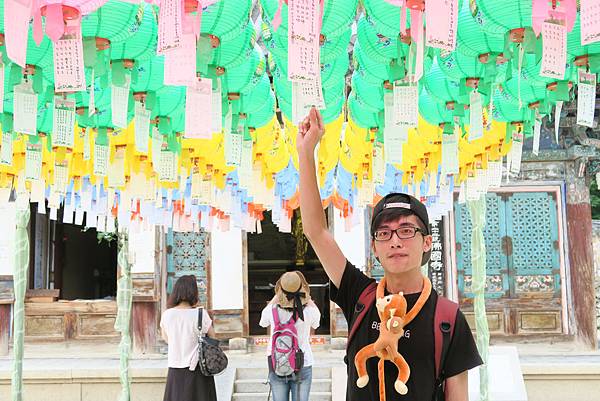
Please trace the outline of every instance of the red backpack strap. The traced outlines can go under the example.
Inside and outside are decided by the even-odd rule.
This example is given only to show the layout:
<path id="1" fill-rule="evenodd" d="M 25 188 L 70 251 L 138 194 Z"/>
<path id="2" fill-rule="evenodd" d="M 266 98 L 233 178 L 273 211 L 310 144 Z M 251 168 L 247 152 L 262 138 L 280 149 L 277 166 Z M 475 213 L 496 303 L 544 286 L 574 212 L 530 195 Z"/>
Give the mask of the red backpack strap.
<path id="1" fill-rule="evenodd" d="M 377 284 L 374 280 L 362 291 L 360 295 L 354 311 L 355 316 L 350 325 L 348 334 L 347 349 L 352 339 L 360 324 L 366 315 L 371 306 L 374 302 L 376 297 L 376 292 Z"/>
<path id="2" fill-rule="evenodd" d="M 277 310 L 277 306 L 273 305 L 272 310 L 272 314 L 274 322 L 274 325 L 273 330 L 280 326 L 280 322 L 279 315 Z"/>
<path id="3" fill-rule="evenodd" d="M 438 296 L 435 312 L 434 321 L 434 335 L 435 343 L 434 347 L 435 355 L 435 363 L 436 381 L 441 380 L 442 367 L 445 356 L 453 335 L 457 312 L 458 312 L 458 304 L 442 296 Z"/>

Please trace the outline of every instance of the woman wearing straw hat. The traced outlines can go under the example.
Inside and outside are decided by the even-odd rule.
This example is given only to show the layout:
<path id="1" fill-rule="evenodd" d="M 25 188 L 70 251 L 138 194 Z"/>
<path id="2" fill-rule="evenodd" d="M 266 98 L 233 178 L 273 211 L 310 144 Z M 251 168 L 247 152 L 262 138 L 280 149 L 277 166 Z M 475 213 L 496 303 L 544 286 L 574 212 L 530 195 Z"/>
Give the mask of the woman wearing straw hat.
<path id="1" fill-rule="evenodd" d="M 260 323 L 261 327 L 269 327 L 269 343 L 267 349 L 269 372 L 269 381 L 273 395 L 273 401 L 288 401 L 291 392 L 293 401 L 308 401 L 312 379 L 312 372 L 313 356 L 310 344 L 311 329 L 315 329 L 319 327 L 321 313 L 315 303 L 311 300 L 309 286 L 303 274 L 299 271 L 285 272 L 277 282 L 275 288 L 275 296 L 262 311 Z M 298 355 L 303 358 L 302 368 L 288 375 L 283 376 L 278 374 L 283 370 L 279 368 L 279 363 L 275 357 L 279 351 L 273 351 L 273 339 L 281 333 L 281 328 L 293 322 L 297 336 Z"/>

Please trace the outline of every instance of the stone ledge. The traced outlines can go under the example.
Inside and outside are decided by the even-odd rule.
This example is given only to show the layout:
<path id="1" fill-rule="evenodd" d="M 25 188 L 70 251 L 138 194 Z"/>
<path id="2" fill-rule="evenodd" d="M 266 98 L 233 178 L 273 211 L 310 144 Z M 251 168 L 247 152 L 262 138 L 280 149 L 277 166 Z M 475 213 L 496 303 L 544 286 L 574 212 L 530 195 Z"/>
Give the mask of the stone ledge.
<path id="1" fill-rule="evenodd" d="M 527 379 L 538 377 L 556 376 L 561 377 L 573 376 L 574 375 L 580 378 L 585 378 L 600 381 L 600 364 L 588 363 L 522 363 L 521 367 L 524 377 Z"/>
<path id="2" fill-rule="evenodd" d="M 114 369 L 68 369 L 62 370 L 58 369 L 48 370 L 23 370 L 23 379 L 25 383 L 120 383 L 119 371 Z M 130 370 L 130 376 L 133 383 L 164 382 L 167 374 L 167 368 L 134 368 Z M 0 371 L 0 386 L 6 384 L 10 385 L 11 379 L 11 371 Z"/>

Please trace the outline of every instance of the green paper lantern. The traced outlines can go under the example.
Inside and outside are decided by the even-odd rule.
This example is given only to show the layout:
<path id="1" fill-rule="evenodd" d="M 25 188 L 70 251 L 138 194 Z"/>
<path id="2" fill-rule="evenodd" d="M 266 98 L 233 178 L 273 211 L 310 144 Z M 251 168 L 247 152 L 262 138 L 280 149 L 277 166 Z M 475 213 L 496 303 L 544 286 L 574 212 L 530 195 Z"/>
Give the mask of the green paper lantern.
<path id="1" fill-rule="evenodd" d="M 387 37 L 397 37 L 400 32 L 400 14 L 401 8 L 391 4 L 383 0 L 364 0 L 363 2 L 366 14 L 378 32 Z M 406 28 L 410 28 L 410 16 L 407 11 Z"/>
<path id="2" fill-rule="evenodd" d="M 126 41 L 114 44 L 111 44 L 111 60 L 119 60 L 130 59 L 138 62 L 142 62 L 151 58 L 156 54 L 157 42 L 157 15 L 149 4 L 143 3 L 143 15 L 141 23 L 136 33 Z"/>
<path id="3" fill-rule="evenodd" d="M 353 56 L 355 64 L 355 69 L 364 79 L 366 81 L 374 85 L 380 85 L 381 83 L 389 78 L 389 70 L 388 65 L 376 62 L 366 56 L 361 47 L 360 43 L 356 43 L 354 49 Z"/>
<path id="4" fill-rule="evenodd" d="M 438 125 L 441 123 L 453 122 L 453 112 L 447 109 L 446 105 L 436 102 L 430 94 L 424 89 L 419 96 L 419 114 L 429 123 L 433 125 Z"/>
<path id="5" fill-rule="evenodd" d="M 259 103 L 260 108 L 252 112 L 248 115 L 248 119 L 247 126 L 250 127 L 259 128 L 264 126 L 270 122 L 273 119 L 275 106 L 275 97 L 272 91 L 269 90 L 269 93 L 267 97 L 262 99 L 261 103 Z"/>
<path id="6" fill-rule="evenodd" d="M 243 34 L 249 21 L 250 14 L 252 7 L 252 0 L 244 0 L 226 1 L 220 0 L 202 10 L 201 33 L 206 34 L 211 34 L 217 36 L 221 41 L 221 43 L 232 40 Z"/>
<path id="7" fill-rule="evenodd" d="M 348 106 L 351 118 L 357 125 L 363 128 L 369 128 L 379 126 L 378 113 L 371 112 L 365 109 L 365 108 L 361 102 L 357 97 L 355 93 L 351 92 L 348 99 Z"/>
<path id="8" fill-rule="evenodd" d="M 228 92 L 246 92 L 252 89 L 259 81 L 265 68 L 265 59 L 259 47 L 255 46 L 254 50 L 247 62 L 226 71 L 223 77 L 225 81 Z"/>
<path id="9" fill-rule="evenodd" d="M 484 65 L 475 57 L 466 56 L 458 52 L 454 52 L 448 53 L 440 52 L 438 56 L 438 64 L 442 72 L 449 78 L 453 80 L 459 80 L 463 78 L 483 78 L 485 71 Z"/>
<path id="10" fill-rule="evenodd" d="M 341 35 L 334 37 L 327 37 L 322 46 L 320 46 L 320 59 L 321 63 L 328 62 L 337 58 L 343 54 L 347 54 L 347 48 L 351 38 L 352 33 L 350 29 L 346 29 Z M 279 59 L 283 59 L 287 60 L 288 54 L 288 32 L 286 28 L 280 27 L 276 33 L 273 33 L 271 39 L 265 42 L 267 48 L 273 55 Z"/>
<path id="11" fill-rule="evenodd" d="M 456 50 L 466 56 L 473 57 L 488 53 L 501 53 L 504 49 L 504 38 L 501 36 L 495 36 L 487 34 L 482 28 L 483 20 L 480 12 L 473 16 L 468 2 L 463 2 L 460 12 L 458 21 L 457 42 Z"/>
<path id="12" fill-rule="evenodd" d="M 526 80 L 522 79 L 520 85 L 520 91 L 519 89 L 519 85 L 517 77 L 515 77 L 504 83 L 503 88 L 512 99 L 512 103 L 518 108 L 519 93 L 522 104 L 526 106 L 531 103 L 545 99 L 546 94 L 546 90 L 545 86 L 533 84 Z M 507 101 L 511 102 L 508 97 L 507 96 Z"/>
<path id="13" fill-rule="evenodd" d="M 157 55 L 151 59 L 139 64 L 136 64 L 137 74 L 137 80 L 131 84 L 131 88 L 132 92 L 141 92 L 156 91 L 160 89 L 164 86 L 164 61 L 165 57 Z"/>
<path id="14" fill-rule="evenodd" d="M 370 59 L 378 63 L 387 64 L 393 59 L 399 58 L 397 56 L 405 57 L 408 55 L 409 47 L 407 44 L 403 43 L 398 40 L 398 35 L 386 36 L 377 32 L 373 23 L 367 18 L 363 17 L 358 21 L 357 32 L 357 39 L 364 54 Z"/>
<path id="15" fill-rule="evenodd" d="M 108 104 L 110 105 L 111 97 L 111 92 L 110 87 L 106 89 L 103 89 L 100 84 L 100 80 L 98 77 L 93 84 L 94 92 L 94 101 L 95 107 L 102 106 Z M 89 106 L 90 98 L 90 94 L 89 90 L 85 91 L 75 92 L 76 107 L 83 107 L 87 108 Z M 92 87 L 92 83 L 88 80 L 88 84 Z"/>
<path id="16" fill-rule="evenodd" d="M 460 95 L 459 81 L 450 79 L 444 74 L 437 61 L 435 60 L 429 72 L 422 78 L 421 82 L 434 101 L 444 106 L 445 106 L 446 102 L 453 101 L 458 102 Z"/>
<path id="17" fill-rule="evenodd" d="M 265 99 L 271 94 L 271 90 L 270 81 L 268 76 L 265 72 L 260 78 L 260 80 L 258 84 L 250 90 L 242 93 L 241 98 L 240 112 L 243 112 L 249 114 L 253 113 L 261 109 L 264 105 Z"/>
<path id="18" fill-rule="evenodd" d="M 152 117 L 161 116 L 170 116 L 185 109 L 186 91 L 184 87 L 169 86 L 165 86 L 157 91 L 156 92 L 156 102 L 152 112 Z"/>
<path id="19" fill-rule="evenodd" d="M 44 106 L 38 110 L 37 125 L 37 131 L 51 135 L 53 127 L 53 104 L 51 103 Z"/>
<path id="20" fill-rule="evenodd" d="M 321 32 L 327 37 L 334 37 L 338 36 L 348 28 L 353 21 L 356 10 L 358 4 L 358 0 L 346 0 L 342 1 L 325 1 L 324 4 Z M 279 0 L 260 0 L 266 19 L 270 24 L 279 6 Z M 279 29 L 283 28 L 287 30 L 288 24 L 288 8 L 287 4 L 283 3 L 281 9 L 281 24 Z"/>
<path id="21" fill-rule="evenodd" d="M 525 103 L 520 109 L 514 102 L 514 98 L 506 91 L 500 89 L 495 92 L 494 97 L 493 119 L 502 122 L 508 122 L 506 123 L 524 121 L 529 119 L 530 115 L 530 111 Z"/>
<path id="22" fill-rule="evenodd" d="M 95 11 L 82 17 L 82 37 L 96 37 L 108 39 L 113 44 L 126 40 L 134 35 L 139 28 L 143 18 L 144 8 L 141 4 L 135 4 L 119 1 L 112 0 L 107 2 Z"/>
<path id="23" fill-rule="evenodd" d="M 359 73 L 355 72 L 352 77 L 352 89 L 356 96 L 361 102 L 363 107 L 368 111 L 372 113 L 376 113 L 384 108 L 383 97 L 384 92 L 382 84 L 378 85 L 373 85 L 366 81 Z"/>
<path id="24" fill-rule="evenodd" d="M 239 35 L 227 41 L 221 41 L 220 46 L 213 50 L 211 59 L 209 63 L 213 65 L 223 67 L 226 69 L 236 67 L 243 63 L 249 58 L 256 43 L 256 34 L 252 24 L 247 24 Z"/>
<path id="25" fill-rule="evenodd" d="M 471 2 L 471 10 L 477 21 L 480 24 L 483 31 L 490 35 L 504 38 L 505 33 L 513 29 L 525 27 L 530 27 L 532 24 L 532 2 L 520 0 L 505 0 L 501 1 L 495 0 L 478 0 L 475 2 Z"/>

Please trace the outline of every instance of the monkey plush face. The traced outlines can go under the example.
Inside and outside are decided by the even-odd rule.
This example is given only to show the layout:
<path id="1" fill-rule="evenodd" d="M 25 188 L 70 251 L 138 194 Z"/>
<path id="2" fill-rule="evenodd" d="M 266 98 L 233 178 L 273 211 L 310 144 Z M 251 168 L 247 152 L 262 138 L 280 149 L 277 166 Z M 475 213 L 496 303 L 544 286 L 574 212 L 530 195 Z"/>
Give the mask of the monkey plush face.
<path id="1" fill-rule="evenodd" d="M 386 320 L 393 316 L 397 316 L 401 317 L 406 314 L 407 304 L 402 292 L 396 294 L 391 294 L 376 300 L 376 307 L 381 318 Z"/>
<path id="2" fill-rule="evenodd" d="M 406 314 L 407 304 L 402 292 L 396 294 L 392 294 L 376 299 L 376 305 L 382 324 L 385 324 L 388 330 L 391 330 L 399 325 L 399 322 L 401 322 Z M 393 317 L 401 319 L 396 319 L 392 322 Z"/>

